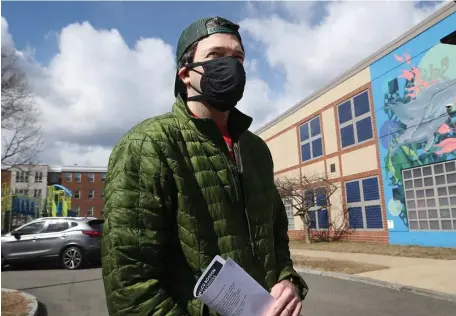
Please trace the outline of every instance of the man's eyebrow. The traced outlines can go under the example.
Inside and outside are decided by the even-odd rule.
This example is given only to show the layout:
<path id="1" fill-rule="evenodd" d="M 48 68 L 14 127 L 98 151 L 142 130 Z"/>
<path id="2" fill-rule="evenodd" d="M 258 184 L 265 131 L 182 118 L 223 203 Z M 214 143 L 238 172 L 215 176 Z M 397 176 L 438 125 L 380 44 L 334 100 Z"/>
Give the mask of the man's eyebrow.
<path id="1" fill-rule="evenodd" d="M 225 46 L 214 46 L 207 48 L 206 52 L 213 51 L 222 51 L 227 49 L 227 47 Z M 240 47 L 236 47 L 235 51 L 243 56 L 246 55 Z"/>

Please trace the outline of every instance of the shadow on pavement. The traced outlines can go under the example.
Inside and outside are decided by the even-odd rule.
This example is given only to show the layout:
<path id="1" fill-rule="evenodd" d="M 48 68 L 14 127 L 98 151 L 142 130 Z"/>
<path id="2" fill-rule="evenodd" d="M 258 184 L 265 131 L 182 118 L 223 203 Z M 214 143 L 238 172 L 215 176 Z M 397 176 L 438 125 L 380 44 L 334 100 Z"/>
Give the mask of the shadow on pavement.
<path id="1" fill-rule="evenodd" d="M 47 308 L 46 307 L 43 303 L 39 302 L 38 303 L 38 308 L 36 316 L 48 316 Z"/>
<path id="2" fill-rule="evenodd" d="M 1 270 L 4 271 L 30 271 L 47 270 L 64 269 L 59 263 L 51 262 L 33 262 L 27 263 L 29 262 L 25 263 L 14 263 Z M 81 268 L 84 269 L 96 269 L 101 267 L 101 263 L 88 263 Z"/>

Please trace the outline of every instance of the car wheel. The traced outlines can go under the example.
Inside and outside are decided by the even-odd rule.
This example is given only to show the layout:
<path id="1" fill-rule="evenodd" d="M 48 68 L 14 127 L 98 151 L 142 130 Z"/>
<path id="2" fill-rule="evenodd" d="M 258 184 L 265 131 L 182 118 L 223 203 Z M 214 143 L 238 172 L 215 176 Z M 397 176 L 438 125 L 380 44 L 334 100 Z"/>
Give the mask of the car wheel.
<path id="1" fill-rule="evenodd" d="M 74 270 L 80 268 L 83 262 L 83 254 L 82 250 L 78 247 L 69 247 L 64 250 L 61 257 L 62 263 L 65 268 L 70 270 Z"/>

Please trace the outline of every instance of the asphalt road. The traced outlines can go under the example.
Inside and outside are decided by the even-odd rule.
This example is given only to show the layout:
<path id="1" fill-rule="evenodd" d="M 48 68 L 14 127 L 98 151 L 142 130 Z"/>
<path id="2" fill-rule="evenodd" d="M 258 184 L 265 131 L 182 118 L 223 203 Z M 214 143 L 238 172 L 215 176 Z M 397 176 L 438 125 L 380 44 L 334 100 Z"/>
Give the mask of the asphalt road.
<path id="1" fill-rule="evenodd" d="M 456 308 L 456 303 L 449 302 L 407 292 L 398 292 L 393 290 L 355 282 L 314 275 L 303 275 L 312 289 L 304 303 L 303 315 L 332 316 L 351 316 L 355 315 L 366 316 L 445 316 L 454 315 Z M 36 296 L 42 304 L 39 316 L 63 316 L 106 316 L 107 312 L 100 268 L 74 271 L 58 270 L 40 270 L 6 271 L 1 273 L 2 287 L 22 290 Z"/>

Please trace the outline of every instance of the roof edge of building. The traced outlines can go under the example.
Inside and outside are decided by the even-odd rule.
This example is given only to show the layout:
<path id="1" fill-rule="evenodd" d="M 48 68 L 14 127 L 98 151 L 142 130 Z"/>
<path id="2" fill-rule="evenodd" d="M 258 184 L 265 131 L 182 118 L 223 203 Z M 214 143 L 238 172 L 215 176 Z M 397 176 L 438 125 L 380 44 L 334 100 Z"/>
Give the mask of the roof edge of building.
<path id="1" fill-rule="evenodd" d="M 441 21 L 456 11 L 456 0 L 453 0 L 407 31 L 351 68 L 333 80 L 325 87 L 315 92 L 299 102 L 286 111 L 279 115 L 253 132 L 256 134 L 260 134 L 286 118 L 290 116 L 311 102 L 322 96 L 361 71 L 390 53 L 399 47 L 411 40 L 423 32 Z"/>

